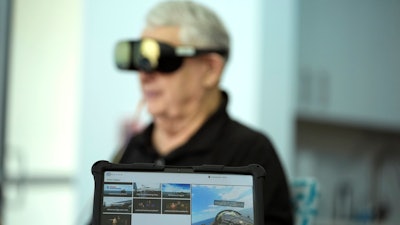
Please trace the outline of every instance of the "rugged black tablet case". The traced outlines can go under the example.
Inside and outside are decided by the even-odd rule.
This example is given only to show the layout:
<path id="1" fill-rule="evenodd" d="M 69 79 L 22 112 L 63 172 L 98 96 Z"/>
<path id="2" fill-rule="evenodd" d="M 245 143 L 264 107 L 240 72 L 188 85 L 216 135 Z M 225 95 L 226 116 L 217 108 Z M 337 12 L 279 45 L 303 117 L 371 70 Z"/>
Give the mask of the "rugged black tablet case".
<path id="1" fill-rule="evenodd" d="M 174 166 L 166 165 L 162 166 L 154 164 L 148 163 L 118 164 L 114 164 L 104 160 L 93 163 L 92 169 L 92 173 L 94 177 L 95 186 L 94 191 L 94 197 L 93 212 L 92 225 L 100 225 L 102 201 L 102 195 L 104 182 L 104 171 L 137 171 L 148 172 L 152 171 L 157 172 L 182 173 L 211 173 L 220 174 L 224 173 L 231 174 L 238 174 L 251 175 L 253 176 L 254 198 L 253 200 L 254 204 L 254 225 L 264 225 L 264 220 L 263 187 L 266 173 L 263 167 L 257 164 L 251 164 L 247 166 L 232 167 L 217 165 L 187 166 Z"/>

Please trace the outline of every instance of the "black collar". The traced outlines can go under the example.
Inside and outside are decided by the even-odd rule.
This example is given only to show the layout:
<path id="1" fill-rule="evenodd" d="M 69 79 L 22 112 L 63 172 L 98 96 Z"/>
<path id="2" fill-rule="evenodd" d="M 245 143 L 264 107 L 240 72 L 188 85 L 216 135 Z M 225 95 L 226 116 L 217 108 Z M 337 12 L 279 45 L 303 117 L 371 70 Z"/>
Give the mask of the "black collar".
<path id="1" fill-rule="evenodd" d="M 221 91 L 222 99 L 221 103 L 216 112 L 210 116 L 200 129 L 183 145 L 177 148 L 164 158 L 167 160 L 175 158 L 183 155 L 196 153 L 210 150 L 209 146 L 216 141 L 219 136 L 219 134 L 224 125 L 229 119 L 226 109 L 228 102 L 228 96 L 225 91 Z M 151 123 L 137 138 L 138 144 L 143 147 L 139 149 L 146 151 L 151 154 L 156 158 L 158 158 L 158 154 L 152 143 L 151 138 L 152 133 L 154 128 L 154 123 Z"/>

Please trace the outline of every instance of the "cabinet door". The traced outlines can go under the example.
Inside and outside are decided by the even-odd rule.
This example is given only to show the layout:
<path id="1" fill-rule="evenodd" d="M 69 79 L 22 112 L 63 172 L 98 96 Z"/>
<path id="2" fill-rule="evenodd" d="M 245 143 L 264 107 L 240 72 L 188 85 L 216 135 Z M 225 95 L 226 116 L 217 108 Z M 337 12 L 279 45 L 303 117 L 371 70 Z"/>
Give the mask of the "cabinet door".
<path id="1" fill-rule="evenodd" d="M 398 88 L 400 81 L 400 25 L 398 27 L 400 2 L 396 1 L 377 2 L 373 1 L 313 1 L 300 2 L 299 45 L 299 112 L 301 116 L 310 117 L 361 124 L 386 127 L 400 129 L 400 88 Z"/>

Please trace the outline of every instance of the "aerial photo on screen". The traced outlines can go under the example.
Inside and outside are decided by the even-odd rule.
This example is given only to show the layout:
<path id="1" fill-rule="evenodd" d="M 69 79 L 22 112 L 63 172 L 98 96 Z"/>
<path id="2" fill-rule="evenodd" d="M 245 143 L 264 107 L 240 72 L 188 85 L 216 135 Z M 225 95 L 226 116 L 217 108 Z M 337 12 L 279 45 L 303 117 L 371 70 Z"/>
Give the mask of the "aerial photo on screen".
<path id="1" fill-rule="evenodd" d="M 189 199 L 190 197 L 190 184 L 181 184 L 169 183 L 165 183 L 167 184 L 162 184 L 162 192 L 163 198 L 184 198 Z"/>
<path id="2" fill-rule="evenodd" d="M 248 186 L 225 186 L 203 185 L 192 185 L 192 225 L 223 225 L 227 224 L 234 225 L 254 225 L 254 217 L 253 200 L 252 187 Z"/>

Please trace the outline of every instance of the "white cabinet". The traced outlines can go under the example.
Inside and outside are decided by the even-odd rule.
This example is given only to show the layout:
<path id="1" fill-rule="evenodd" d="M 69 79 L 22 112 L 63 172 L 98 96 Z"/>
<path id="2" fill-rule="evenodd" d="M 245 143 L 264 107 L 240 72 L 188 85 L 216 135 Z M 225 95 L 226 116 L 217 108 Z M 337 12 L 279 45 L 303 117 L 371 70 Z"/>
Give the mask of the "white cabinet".
<path id="1" fill-rule="evenodd" d="M 384 208 L 386 203 L 389 212 L 398 210 L 399 206 L 397 200 L 400 193 L 391 182 L 397 182 L 395 178 L 391 177 L 399 164 L 400 142 L 400 25 L 400 1 L 355 0 L 351 1 L 342 0 L 331 1 L 309 0 L 299 1 L 298 80 L 296 138 L 296 176 L 314 176 L 321 185 L 321 193 L 316 224 L 399 224 L 399 215 L 390 212 L 382 222 L 371 216 L 368 222 L 364 215 L 374 215 L 372 209 Z"/>
<path id="2" fill-rule="evenodd" d="M 359 1 L 322 1 L 312 0 L 300 2 L 299 21 L 299 68 L 298 111 L 300 118 L 315 118 L 330 121 L 347 123 L 359 125 L 400 130 L 400 28 L 399 24 L 400 18 L 398 11 L 400 7 L 400 1 L 363 1 L 361 5 Z"/>

